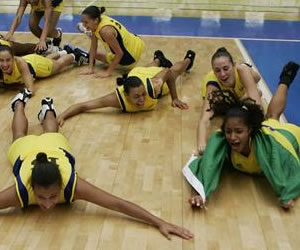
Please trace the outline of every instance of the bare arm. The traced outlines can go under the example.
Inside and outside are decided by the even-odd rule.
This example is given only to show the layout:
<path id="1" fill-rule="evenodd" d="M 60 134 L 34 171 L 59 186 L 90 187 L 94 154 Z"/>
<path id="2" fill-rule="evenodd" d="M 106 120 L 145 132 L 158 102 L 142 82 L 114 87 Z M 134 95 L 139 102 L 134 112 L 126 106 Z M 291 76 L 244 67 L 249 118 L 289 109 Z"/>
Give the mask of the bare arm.
<path id="1" fill-rule="evenodd" d="M 94 73 L 94 63 L 97 51 L 98 44 L 97 37 L 93 34 L 92 33 L 91 42 L 89 53 L 89 64 L 88 69 L 81 71 L 80 74 L 85 74 L 83 75 L 92 74 Z"/>
<path id="2" fill-rule="evenodd" d="M 17 10 L 16 15 L 10 28 L 9 32 L 6 34 L 5 39 L 8 40 L 12 41 L 13 40 L 13 36 L 15 31 L 21 22 L 23 16 L 28 3 L 27 2 L 26 0 L 20 0 L 20 2 Z"/>
<path id="3" fill-rule="evenodd" d="M 15 57 L 16 63 L 17 61 L 17 66 L 22 76 L 22 78 L 23 82 L 27 89 L 29 89 L 32 93 L 33 96 L 34 94 L 34 80 L 32 75 L 31 74 L 27 63 L 23 58 L 19 57 Z"/>
<path id="4" fill-rule="evenodd" d="M 203 153 L 205 149 L 208 138 L 208 134 L 210 130 L 211 124 L 210 118 L 213 114 L 213 112 L 212 111 L 208 111 L 209 107 L 209 103 L 208 98 L 211 92 L 215 90 L 217 90 L 217 88 L 211 85 L 208 85 L 206 89 L 206 97 L 205 97 L 201 112 L 197 130 L 197 150 L 198 154 L 203 154 Z"/>
<path id="5" fill-rule="evenodd" d="M 64 123 L 64 120 L 79 114 L 90 110 L 102 108 L 109 107 L 121 108 L 115 92 L 113 92 L 105 96 L 88 101 L 72 105 L 60 115 L 59 114 L 58 121 L 58 122 L 61 127 Z"/>
<path id="6" fill-rule="evenodd" d="M 152 79 L 152 81 L 159 81 L 161 84 L 162 86 L 163 82 L 165 82 L 167 83 L 170 93 L 172 101 L 172 105 L 173 107 L 177 107 L 181 109 L 188 109 L 188 105 L 178 99 L 176 88 L 175 81 L 174 77 L 170 69 L 165 68 L 165 69 L 160 72 L 155 76 Z"/>
<path id="7" fill-rule="evenodd" d="M 109 26 L 105 26 L 100 30 L 100 34 L 102 38 L 109 46 L 112 50 L 115 55 L 114 59 L 104 74 L 98 74 L 99 77 L 108 77 L 112 75 L 112 73 L 119 64 L 124 54 L 116 38 L 117 36 L 117 34 L 113 27 Z"/>
<path id="8" fill-rule="evenodd" d="M 141 207 L 135 204 L 117 197 L 102 190 L 93 185 L 78 177 L 77 185 L 75 192 L 75 199 L 88 201 L 98 205 L 130 216 L 146 222 L 157 227 L 164 236 L 170 239 L 170 234 L 174 234 L 185 239 L 191 239 L 194 235 L 186 229 L 170 224 L 159 218 L 153 215 Z"/>
<path id="9" fill-rule="evenodd" d="M 45 6 L 44 19 L 44 25 L 42 31 L 42 33 L 40 37 L 39 42 L 36 47 L 36 51 L 42 51 L 47 49 L 46 41 L 48 34 L 49 30 L 49 26 L 52 10 L 52 5 L 51 0 L 45 0 L 44 2 Z"/>
<path id="10" fill-rule="evenodd" d="M 21 206 L 17 196 L 17 194 L 16 190 L 15 185 L 13 185 L 0 192 L 0 209 L 4 209 L 10 207 L 19 207 Z"/>
<path id="11" fill-rule="evenodd" d="M 262 103 L 259 92 L 258 93 L 257 85 L 250 68 L 246 66 L 242 65 L 238 65 L 237 68 L 241 81 L 245 88 L 247 93 L 247 96 L 255 100 L 257 104 L 262 105 Z"/>

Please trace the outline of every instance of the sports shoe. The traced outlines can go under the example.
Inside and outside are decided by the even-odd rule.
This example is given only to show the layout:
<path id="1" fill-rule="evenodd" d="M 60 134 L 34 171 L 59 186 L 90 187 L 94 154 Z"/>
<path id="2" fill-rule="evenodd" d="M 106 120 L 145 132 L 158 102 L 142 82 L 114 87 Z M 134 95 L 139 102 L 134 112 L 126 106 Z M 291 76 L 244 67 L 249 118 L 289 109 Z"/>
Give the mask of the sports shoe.
<path id="1" fill-rule="evenodd" d="M 84 26 L 82 22 L 78 22 L 80 23 L 77 23 L 77 28 L 79 32 L 83 33 L 89 37 L 90 39 L 92 36 L 92 31 L 88 31 Z"/>
<path id="2" fill-rule="evenodd" d="M 41 102 L 41 108 L 38 114 L 38 120 L 42 123 L 45 119 L 46 115 L 48 111 L 52 111 L 55 117 L 56 117 L 56 111 L 53 104 L 53 99 L 50 97 L 45 97 L 47 98 L 43 98 Z"/>
<path id="3" fill-rule="evenodd" d="M 75 61 L 76 61 L 78 66 L 80 66 L 85 63 L 89 63 L 89 53 L 80 48 L 76 47 L 75 46 L 73 54 L 75 55 Z"/>
<path id="4" fill-rule="evenodd" d="M 160 63 L 159 66 L 160 67 L 171 68 L 173 65 L 171 61 L 166 58 L 161 50 L 156 50 L 154 53 L 154 60 L 157 59 L 158 59 Z"/>
<path id="5" fill-rule="evenodd" d="M 190 62 L 188 66 L 185 71 L 188 72 L 192 67 L 194 62 L 195 56 L 195 52 L 191 50 L 188 50 L 185 57 L 183 58 L 186 59 L 186 58 L 190 59 Z"/>
<path id="6" fill-rule="evenodd" d="M 24 89 L 19 92 L 21 93 L 19 93 L 12 99 L 11 103 L 11 107 L 13 112 L 15 111 L 15 106 L 18 101 L 21 101 L 24 105 L 25 106 L 27 102 L 32 96 L 32 92 L 26 88 L 24 88 Z"/>
<path id="7" fill-rule="evenodd" d="M 60 28 L 56 28 L 56 30 L 60 33 L 59 37 L 55 38 L 53 38 L 52 43 L 53 45 L 59 47 L 62 39 L 62 29 Z"/>
<path id="8" fill-rule="evenodd" d="M 74 51 L 75 47 L 73 45 L 69 44 L 65 44 L 63 48 L 63 50 L 64 50 L 69 54 L 73 53 L 74 55 Z"/>
<path id="9" fill-rule="evenodd" d="M 290 85 L 293 81 L 297 74 L 298 68 L 299 70 L 299 65 L 296 63 L 292 61 L 290 61 L 284 66 L 280 75 L 280 80 L 279 84 L 284 83 L 282 84 L 286 84 L 289 88 Z"/>

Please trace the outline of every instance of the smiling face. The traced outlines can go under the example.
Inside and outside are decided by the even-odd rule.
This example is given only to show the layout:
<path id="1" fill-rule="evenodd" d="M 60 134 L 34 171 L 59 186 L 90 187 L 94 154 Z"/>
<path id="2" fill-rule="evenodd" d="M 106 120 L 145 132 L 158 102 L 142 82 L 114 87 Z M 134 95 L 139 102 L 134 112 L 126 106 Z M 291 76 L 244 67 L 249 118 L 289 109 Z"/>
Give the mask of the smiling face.
<path id="1" fill-rule="evenodd" d="M 2 50 L 0 53 L 0 69 L 1 69 L 3 73 L 10 74 L 11 74 L 13 69 L 13 65 L 14 59 L 12 54 L 7 50 Z"/>
<path id="2" fill-rule="evenodd" d="M 34 186 L 33 191 L 35 196 L 35 200 L 42 210 L 50 210 L 55 207 L 55 205 L 59 202 L 60 196 L 60 186 L 57 184 L 53 184 L 48 187 L 45 187 L 37 185 Z"/>
<path id="3" fill-rule="evenodd" d="M 135 105 L 139 108 L 142 108 L 144 106 L 146 97 L 146 91 L 144 85 L 141 85 L 137 87 L 131 87 L 129 90 L 129 94 L 126 94 L 127 97 L 130 102 Z"/>
<path id="4" fill-rule="evenodd" d="M 250 149 L 249 142 L 252 129 L 247 126 L 242 118 L 238 117 L 231 117 L 226 120 L 226 121 L 224 125 L 224 130 L 226 139 L 230 146 L 232 150 L 247 156 L 250 152 Z"/>
<path id="5" fill-rule="evenodd" d="M 214 73 L 218 80 L 224 84 L 224 85 L 229 87 L 233 87 L 235 83 L 234 66 L 233 64 L 228 57 L 224 56 L 220 56 L 220 57 L 215 58 L 212 63 L 212 68 Z"/>
<path id="6" fill-rule="evenodd" d="M 84 27 L 88 30 L 93 32 L 96 31 L 97 28 L 99 23 L 99 18 L 97 18 L 93 19 L 88 16 L 89 15 L 83 14 L 81 16 L 81 21 Z"/>

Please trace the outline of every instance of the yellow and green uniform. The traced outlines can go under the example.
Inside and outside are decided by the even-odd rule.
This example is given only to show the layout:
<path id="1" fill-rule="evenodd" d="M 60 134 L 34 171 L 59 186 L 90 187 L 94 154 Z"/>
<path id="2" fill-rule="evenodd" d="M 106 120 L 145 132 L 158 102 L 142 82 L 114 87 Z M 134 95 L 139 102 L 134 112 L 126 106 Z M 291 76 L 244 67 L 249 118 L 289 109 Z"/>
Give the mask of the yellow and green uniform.
<path id="1" fill-rule="evenodd" d="M 6 46 L 11 47 L 11 46 L 10 42 L 2 39 L 0 39 L 0 45 L 2 45 Z"/>
<path id="2" fill-rule="evenodd" d="M 202 97 L 204 98 L 206 97 L 207 87 L 209 85 L 210 85 L 214 86 L 220 90 L 229 90 L 236 94 L 239 98 L 242 98 L 245 94 L 246 92 L 245 88 L 241 82 L 239 75 L 236 68 L 234 68 L 235 79 L 235 83 L 234 87 L 228 87 L 224 86 L 224 84 L 218 80 L 213 71 L 210 71 L 201 82 L 201 87 Z"/>
<path id="3" fill-rule="evenodd" d="M 50 76 L 52 71 L 53 66 L 53 62 L 51 59 L 38 55 L 34 54 L 30 54 L 22 57 L 27 63 L 31 74 L 32 74 L 34 78 L 42 78 Z M 3 73 L 3 78 L 4 84 L 21 83 L 22 83 L 22 76 L 19 70 L 17 65 L 16 60 L 14 60 L 13 65 L 13 69 L 11 74 Z"/>
<path id="4" fill-rule="evenodd" d="M 166 82 L 163 83 L 159 94 L 155 96 L 155 91 L 152 82 L 151 78 L 158 74 L 164 68 L 154 67 L 137 67 L 129 72 L 128 77 L 135 76 L 139 78 L 142 82 L 144 86 L 146 91 L 145 102 L 143 107 L 138 107 L 130 102 L 127 98 L 124 90 L 124 86 L 121 86 L 116 89 L 116 94 L 121 107 L 122 111 L 127 112 L 132 112 L 147 111 L 152 110 L 155 108 L 159 98 L 169 93 L 169 89 Z"/>
<path id="5" fill-rule="evenodd" d="M 232 151 L 231 154 L 231 162 L 234 168 L 235 168 L 240 171 L 251 174 L 261 174 L 261 169 L 260 169 L 256 159 L 254 148 L 254 146 L 252 143 L 250 155 L 246 156 L 245 156 L 235 151 Z"/>
<path id="6" fill-rule="evenodd" d="M 131 33 L 121 24 L 117 21 L 105 15 L 101 15 L 101 20 L 97 28 L 93 33 L 102 44 L 106 52 L 107 52 L 106 57 L 107 63 L 111 64 L 115 57 L 115 53 L 110 47 L 102 38 L 100 35 L 100 31 L 103 27 L 108 26 L 112 26 L 117 33 L 117 40 L 123 52 L 123 56 L 119 64 L 124 67 L 129 69 L 134 67 L 134 66 L 138 61 L 145 47 L 144 43 L 142 39 L 136 35 Z"/>
<path id="7" fill-rule="evenodd" d="M 18 139 L 13 143 L 9 149 L 8 156 L 10 162 L 13 167 L 13 171 L 15 178 L 16 189 L 19 200 L 22 207 L 25 207 L 29 205 L 37 204 L 35 198 L 31 184 L 31 179 L 33 164 L 36 158 L 36 155 L 40 152 L 44 152 L 47 156 L 49 161 L 53 161 L 57 164 L 62 177 L 62 185 L 59 203 L 68 203 L 73 202 L 77 179 L 77 174 L 75 170 L 75 159 L 70 153 L 70 147 L 65 137 L 59 133 L 45 133 L 40 136 L 32 135 L 25 136 Z"/>
<path id="8" fill-rule="evenodd" d="M 60 12 L 62 12 L 64 7 L 64 0 L 52 0 L 52 3 L 53 11 Z M 42 0 L 39 0 L 37 4 L 32 6 L 32 10 L 38 12 L 44 12 L 45 10 L 45 6 L 43 4 Z"/>
<path id="9" fill-rule="evenodd" d="M 280 124 L 277 120 L 269 119 L 262 123 L 262 127 L 260 131 L 255 134 L 252 139 L 252 151 L 255 157 L 255 161 L 259 168 L 271 185 L 276 193 L 280 198 L 280 203 L 285 203 L 300 196 L 300 127 L 292 124 Z M 200 194 L 203 189 L 206 197 L 209 197 L 213 191 L 217 188 L 220 180 L 223 167 L 232 167 L 232 162 L 228 162 L 228 154 L 230 151 L 230 147 L 224 135 L 220 130 L 212 134 L 208 141 L 204 154 L 198 158 L 192 161 L 189 165 L 184 168 L 183 172 L 186 178 Z"/>

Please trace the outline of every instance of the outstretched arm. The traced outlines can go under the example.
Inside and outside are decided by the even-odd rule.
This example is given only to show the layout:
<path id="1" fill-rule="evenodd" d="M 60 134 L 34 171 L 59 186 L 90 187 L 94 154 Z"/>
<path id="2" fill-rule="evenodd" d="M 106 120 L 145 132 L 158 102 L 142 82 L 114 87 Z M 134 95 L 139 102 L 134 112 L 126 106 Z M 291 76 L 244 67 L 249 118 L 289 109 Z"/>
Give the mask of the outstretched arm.
<path id="1" fill-rule="evenodd" d="M 257 105 L 262 105 L 262 103 L 258 89 L 256 80 L 251 72 L 251 69 L 248 67 L 244 65 L 238 65 L 237 68 L 241 81 L 245 88 L 247 93 L 247 96 L 255 100 Z"/>
<path id="2" fill-rule="evenodd" d="M 27 89 L 31 91 L 33 96 L 34 94 L 34 81 L 33 77 L 30 72 L 27 62 L 21 57 L 15 57 L 16 63 L 17 61 L 17 66 L 22 76 L 22 80 Z"/>
<path id="3" fill-rule="evenodd" d="M 82 179 L 78 177 L 77 184 L 75 192 L 75 199 L 81 200 L 85 200 L 106 208 L 120 212 L 138 219 L 144 221 L 157 227 L 163 235 L 169 239 L 171 234 L 173 234 L 183 238 L 184 239 L 190 239 L 194 236 L 191 232 L 186 229 L 177 226 L 166 222 L 163 220 L 153 215 L 141 207 L 133 203 L 124 200 L 108 193 L 96 187 Z"/>
<path id="4" fill-rule="evenodd" d="M 124 53 L 121 48 L 118 41 L 117 40 L 117 34 L 113 27 L 111 26 L 105 26 L 100 30 L 100 34 L 102 38 L 109 46 L 115 55 L 115 56 L 112 62 L 109 66 L 107 70 L 104 72 L 100 72 L 95 76 L 98 77 L 108 77 L 112 75 L 112 73 L 116 68 L 119 64 L 122 58 Z"/>
<path id="5" fill-rule="evenodd" d="M 114 92 L 105 96 L 88 101 L 72 105 L 60 115 L 59 114 L 58 121 L 59 125 L 61 126 L 64 124 L 64 120 L 79 114 L 90 110 L 102 108 L 109 107 L 121 108 L 115 92 Z"/>
<path id="6" fill-rule="evenodd" d="M 198 155 L 199 155 L 203 154 L 205 149 L 209 134 L 211 125 L 210 117 L 213 115 L 213 111 L 208 111 L 209 107 L 209 103 L 208 98 L 211 92 L 218 89 L 214 86 L 210 85 L 208 85 L 206 89 L 206 97 L 205 97 L 201 112 L 197 130 L 197 149 L 196 151 Z"/>
<path id="7" fill-rule="evenodd" d="M 12 41 L 13 41 L 13 36 L 15 31 L 21 22 L 23 16 L 26 8 L 27 6 L 27 1 L 25 0 L 20 0 L 20 1 L 15 18 L 14 19 L 9 31 L 5 36 L 5 40 Z"/>
<path id="8" fill-rule="evenodd" d="M 14 184 L 6 189 L 0 192 L 0 209 L 4 209 L 10 207 L 20 207 L 20 203 L 18 199 L 16 189 Z"/>
<path id="9" fill-rule="evenodd" d="M 39 37 L 39 42 L 36 46 L 35 51 L 42 51 L 47 50 L 46 40 L 48 35 L 49 30 L 50 20 L 52 12 L 52 1 L 50 0 L 45 0 L 45 5 L 44 20 L 44 24 L 40 38 Z"/>

